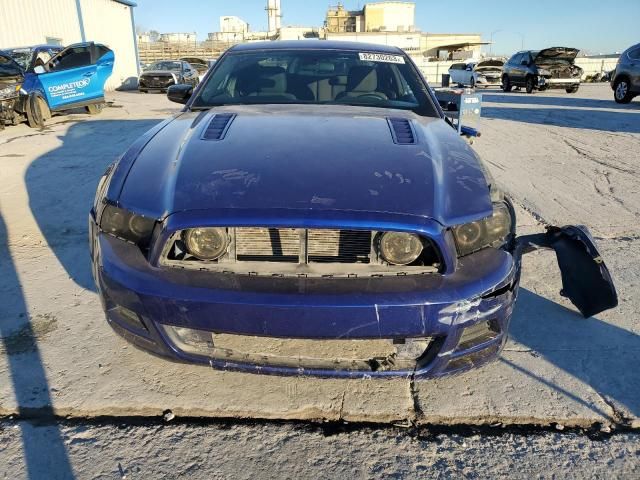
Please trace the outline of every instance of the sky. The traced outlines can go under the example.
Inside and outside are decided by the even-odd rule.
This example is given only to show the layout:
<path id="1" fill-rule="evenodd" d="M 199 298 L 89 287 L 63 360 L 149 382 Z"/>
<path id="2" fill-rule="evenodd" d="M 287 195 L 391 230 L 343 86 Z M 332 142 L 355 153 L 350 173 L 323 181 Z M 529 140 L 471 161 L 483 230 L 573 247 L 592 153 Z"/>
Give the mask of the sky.
<path id="1" fill-rule="evenodd" d="M 493 39 L 493 54 L 509 54 L 521 49 L 538 49 L 550 46 L 565 46 L 578 48 L 594 54 L 619 52 L 640 41 L 640 0 L 541 0 L 529 1 L 483 0 L 416 0 L 416 28 L 424 32 L 439 33 L 481 33 L 486 41 Z M 250 24 L 251 30 L 263 31 L 267 28 L 266 0 L 135 0 L 139 6 L 135 9 L 136 24 L 146 30 L 156 30 L 161 33 L 176 32 L 196 32 L 200 41 L 206 39 L 207 33 L 219 30 L 219 16 L 237 15 Z M 338 3 L 332 0 L 281 0 L 284 26 L 322 26 L 328 5 Z M 366 2 L 354 0 L 341 0 L 347 9 L 360 9 Z"/>

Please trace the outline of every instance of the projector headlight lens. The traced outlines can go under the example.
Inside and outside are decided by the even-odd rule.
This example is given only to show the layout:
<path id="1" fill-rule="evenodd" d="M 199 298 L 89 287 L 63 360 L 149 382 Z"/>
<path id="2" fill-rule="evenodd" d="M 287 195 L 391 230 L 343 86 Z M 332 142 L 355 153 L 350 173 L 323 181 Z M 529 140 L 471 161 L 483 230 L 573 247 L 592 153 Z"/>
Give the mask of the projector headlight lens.
<path id="1" fill-rule="evenodd" d="M 484 219 L 461 225 L 454 228 L 453 231 L 459 256 L 464 256 L 489 246 L 499 247 L 503 245 L 507 240 L 512 230 L 512 218 L 510 210 L 505 203 L 496 203 L 494 207 L 493 215 Z"/>
<path id="2" fill-rule="evenodd" d="M 104 232 L 137 244 L 141 246 L 146 246 L 150 239 L 156 222 L 155 219 L 135 214 L 124 209 L 111 205 L 106 205 L 102 213 L 100 221 L 100 229 Z"/>
<path id="3" fill-rule="evenodd" d="M 200 260 L 214 260 L 222 256 L 225 252 L 229 243 L 229 238 L 225 228 L 196 228 L 185 231 L 183 235 L 183 239 L 189 252 Z"/>
<path id="4" fill-rule="evenodd" d="M 419 236 L 410 233 L 396 232 L 386 232 L 381 237 L 379 246 L 381 255 L 388 263 L 396 265 L 407 265 L 415 261 L 421 255 L 423 248 L 423 244 Z"/>

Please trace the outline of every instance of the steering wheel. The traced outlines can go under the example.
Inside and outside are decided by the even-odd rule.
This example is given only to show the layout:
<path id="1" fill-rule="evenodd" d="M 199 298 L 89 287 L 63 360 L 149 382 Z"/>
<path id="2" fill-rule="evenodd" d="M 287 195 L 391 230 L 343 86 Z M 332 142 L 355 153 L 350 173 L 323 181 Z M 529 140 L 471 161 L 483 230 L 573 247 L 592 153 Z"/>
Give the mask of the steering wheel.
<path id="1" fill-rule="evenodd" d="M 382 94 L 371 92 L 373 93 L 368 93 L 360 95 L 356 98 L 361 99 L 365 99 L 367 98 L 375 100 L 387 100 L 386 96 Z"/>

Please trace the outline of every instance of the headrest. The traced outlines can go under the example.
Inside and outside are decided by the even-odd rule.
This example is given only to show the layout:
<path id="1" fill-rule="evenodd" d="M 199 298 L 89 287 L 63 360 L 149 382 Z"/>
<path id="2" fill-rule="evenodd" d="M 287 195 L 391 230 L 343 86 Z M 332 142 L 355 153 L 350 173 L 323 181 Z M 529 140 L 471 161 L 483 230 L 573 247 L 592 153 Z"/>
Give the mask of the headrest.
<path id="1" fill-rule="evenodd" d="M 350 68 L 348 75 L 347 86 L 347 91 L 354 91 L 373 92 L 377 90 L 378 86 L 378 78 L 376 68 L 371 66 L 355 66 Z"/>

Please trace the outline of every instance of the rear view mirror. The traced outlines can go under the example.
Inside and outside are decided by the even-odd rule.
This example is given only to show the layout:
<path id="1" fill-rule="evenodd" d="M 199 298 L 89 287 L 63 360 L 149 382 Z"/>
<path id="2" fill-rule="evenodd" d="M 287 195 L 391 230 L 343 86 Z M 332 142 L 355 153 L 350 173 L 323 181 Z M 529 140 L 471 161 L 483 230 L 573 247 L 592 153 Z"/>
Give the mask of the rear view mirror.
<path id="1" fill-rule="evenodd" d="M 179 84 L 170 86 L 167 91 L 167 96 L 169 100 L 173 102 L 182 104 L 186 104 L 190 98 L 193 92 L 193 86 L 186 84 Z"/>
<path id="2" fill-rule="evenodd" d="M 46 71 L 44 67 L 40 65 L 34 67 L 34 73 L 39 74 L 37 75 L 41 74 L 46 73 Z"/>

